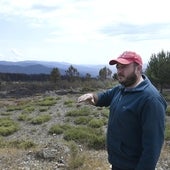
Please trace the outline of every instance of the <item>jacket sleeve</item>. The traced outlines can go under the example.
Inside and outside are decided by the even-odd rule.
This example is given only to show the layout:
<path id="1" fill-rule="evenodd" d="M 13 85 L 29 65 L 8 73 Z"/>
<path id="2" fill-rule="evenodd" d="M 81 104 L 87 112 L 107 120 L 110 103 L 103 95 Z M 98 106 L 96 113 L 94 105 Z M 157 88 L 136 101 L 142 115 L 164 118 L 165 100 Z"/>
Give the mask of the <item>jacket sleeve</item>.
<path id="1" fill-rule="evenodd" d="M 113 97 L 116 90 L 116 88 L 112 88 L 114 89 L 110 89 L 104 92 L 99 93 L 97 94 L 98 98 L 98 102 L 97 100 L 96 106 L 104 107 L 102 106 L 108 107 L 109 106 L 111 102 Z"/>
<path id="2" fill-rule="evenodd" d="M 140 160 L 135 170 L 155 170 L 156 164 L 159 158 L 161 150 L 164 140 L 165 120 L 165 113 L 166 107 L 159 99 L 155 98 L 149 98 L 145 103 L 140 116 L 141 120 L 142 134 L 142 143 L 143 149 L 142 154 L 140 158 Z"/>

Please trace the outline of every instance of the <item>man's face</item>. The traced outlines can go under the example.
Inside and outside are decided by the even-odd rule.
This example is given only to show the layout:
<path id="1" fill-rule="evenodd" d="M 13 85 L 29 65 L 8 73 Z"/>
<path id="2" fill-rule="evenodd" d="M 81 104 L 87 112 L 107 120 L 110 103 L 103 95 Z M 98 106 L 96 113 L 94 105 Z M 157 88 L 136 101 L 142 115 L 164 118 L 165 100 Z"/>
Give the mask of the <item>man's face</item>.
<path id="1" fill-rule="evenodd" d="M 118 63 L 116 66 L 117 70 L 117 74 L 119 83 L 125 86 L 126 87 L 130 87 L 134 85 L 137 81 L 138 77 L 137 76 L 137 70 L 138 72 L 137 68 L 138 66 L 134 63 L 126 64 L 128 65 L 120 64 Z"/>

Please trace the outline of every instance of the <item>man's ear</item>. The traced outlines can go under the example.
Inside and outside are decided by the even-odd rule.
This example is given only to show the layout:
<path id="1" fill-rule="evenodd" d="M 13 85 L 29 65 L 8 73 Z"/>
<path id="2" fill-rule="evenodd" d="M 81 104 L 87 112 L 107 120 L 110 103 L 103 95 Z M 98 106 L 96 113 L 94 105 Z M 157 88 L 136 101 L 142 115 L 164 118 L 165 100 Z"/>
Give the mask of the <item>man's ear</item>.
<path id="1" fill-rule="evenodd" d="M 137 66 L 136 64 L 136 72 L 138 72 L 142 73 L 142 66 L 138 64 Z"/>
<path id="2" fill-rule="evenodd" d="M 142 67 L 141 64 L 140 66 L 139 64 L 138 67 L 141 71 Z"/>

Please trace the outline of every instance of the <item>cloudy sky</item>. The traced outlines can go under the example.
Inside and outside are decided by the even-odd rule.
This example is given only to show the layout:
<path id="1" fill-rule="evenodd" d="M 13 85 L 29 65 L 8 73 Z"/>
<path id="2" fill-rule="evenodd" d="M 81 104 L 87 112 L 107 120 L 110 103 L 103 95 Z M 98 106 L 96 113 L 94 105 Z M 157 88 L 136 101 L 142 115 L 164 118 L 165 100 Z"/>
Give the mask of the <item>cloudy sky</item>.
<path id="1" fill-rule="evenodd" d="M 126 50 L 135 51 L 141 55 L 145 63 L 149 61 L 150 57 L 153 53 L 157 53 L 162 50 L 166 51 L 170 51 L 170 28 L 169 5 L 169 0 L 97 0 L 0 0 L 0 60 L 12 61 L 35 60 L 68 62 L 74 64 L 108 64 L 109 60 L 116 57 Z"/>

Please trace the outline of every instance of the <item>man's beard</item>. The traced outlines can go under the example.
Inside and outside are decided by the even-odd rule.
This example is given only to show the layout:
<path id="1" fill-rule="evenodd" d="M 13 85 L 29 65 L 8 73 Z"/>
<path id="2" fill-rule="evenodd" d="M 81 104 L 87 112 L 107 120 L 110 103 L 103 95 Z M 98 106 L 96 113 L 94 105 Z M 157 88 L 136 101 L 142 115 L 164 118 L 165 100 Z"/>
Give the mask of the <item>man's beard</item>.
<path id="1" fill-rule="evenodd" d="M 125 79 L 127 80 L 122 81 L 120 81 L 118 82 L 126 87 L 130 87 L 136 83 L 137 81 L 137 76 L 134 72 Z"/>

